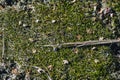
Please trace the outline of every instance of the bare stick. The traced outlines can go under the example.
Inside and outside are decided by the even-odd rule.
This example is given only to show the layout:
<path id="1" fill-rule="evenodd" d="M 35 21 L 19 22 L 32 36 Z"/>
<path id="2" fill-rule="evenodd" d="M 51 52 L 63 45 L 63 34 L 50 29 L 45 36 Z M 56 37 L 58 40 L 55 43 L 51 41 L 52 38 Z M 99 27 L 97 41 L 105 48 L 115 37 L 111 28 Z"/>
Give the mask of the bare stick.
<path id="1" fill-rule="evenodd" d="M 5 39 L 4 31 L 4 27 L 3 29 L 3 33 L 2 36 L 3 34 L 2 43 L 3 47 L 2 48 L 2 59 L 4 57 L 5 47 L 5 41 L 4 37 Z"/>
<path id="2" fill-rule="evenodd" d="M 118 40 L 114 39 L 112 40 L 95 40 L 91 41 L 77 42 L 72 42 L 59 44 L 53 45 L 40 45 L 43 47 L 52 47 L 53 49 L 54 51 L 55 49 L 55 48 L 68 47 L 78 47 L 87 46 L 100 45 L 110 44 L 115 43 L 120 43 L 120 42 L 119 38 Z"/>

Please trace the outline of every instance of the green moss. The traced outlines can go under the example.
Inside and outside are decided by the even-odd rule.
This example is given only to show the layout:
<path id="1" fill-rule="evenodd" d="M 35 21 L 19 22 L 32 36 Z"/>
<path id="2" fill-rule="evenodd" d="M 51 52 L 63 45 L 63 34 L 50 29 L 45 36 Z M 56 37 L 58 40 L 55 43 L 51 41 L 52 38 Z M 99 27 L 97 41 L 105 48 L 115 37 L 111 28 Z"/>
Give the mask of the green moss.
<path id="1" fill-rule="evenodd" d="M 111 67 L 114 60 L 111 54 L 112 53 L 109 48 L 109 46 L 97 46 L 97 50 L 91 50 L 92 46 L 88 47 L 84 47 L 77 49 L 80 51 L 76 54 L 74 53 L 73 48 L 63 48 L 55 52 L 50 48 L 45 48 L 41 47 L 41 45 L 50 44 L 56 44 L 66 42 L 84 41 L 91 40 L 98 40 L 100 36 L 106 39 L 112 39 L 116 38 L 113 34 L 108 28 L 103 25 L 102 25 L 100 21 L 92 21 L 91 18 L 87 17 L 84 12 L 88 12 L 88 7 L 83 9 L 83 5 L 84 6 L 82 2 L 77 2 L 73 4 L 67 3 L 62 3 L 55 2 L 57 3 L 50 3 L 50 7 L 45 7 L 47 6 L 43 4 L 37 5 L 38 4 L 33 4 L 35 7 L 36 11 L 32 13 L 31 12 L 23 11 L 18 12 L 13 10 L 10 10 L 4 13 L 0 13 L 0 21 L 3 21 L 0 25 L 5 27 L 5 37 L 6 49 L 5 56 L 8 57 L 8 60 L 12 59 L 19 62 L 21 64 L 25 63 L 25 64 L 30 66 L 29 68 L 31 69 L 31 66 L 38 66 L 43 68 L 48 71 L 53 80 L 60 80 L 69 79 L 67 80 L 86 79 L 96 80 L 98 79 L 103 80 L 107 80 L 111 79 L 110 74 L 113 72 L 109 71 L 115 68 Z M 36 72 L 32 71 L 32 77 L 40 77 L 45 80 L 47 78 L 44 74 L 42 75 L 41 75 Z M 48 65 L 53 65 L 53 67 L 52 71 L 47 70 L 47 66 L 50 66 Z M 64 66 L 63 61 L 64 60 L 68 60 L 69 64 Z M 27 25 L 28 26 L 19 25 L 19 21 L 23 22 L 22 23 Z M 89 29 L 94 33 L 88 33 L 85 31 Z M 76 38 L 77 35 L 81 35 L 81 38 L 79 39 Z M 32 53 L 32 49 L 36 49 L 36 53 Z M 115 7 L 114 6 L 115 10 L 119 11 L 119 7 Z M 99 60 L 99 62 L 95 64 L 95 59 Z M 32 42 L 28 39 L 33 38 L 31 39 L 36 40 Z M 39 21 L 37 24 L 35 21 L 37 18 Z M 1 46 L 2 44 L 2 39 L 1 37 L 0 44 Z M 56 5 L 54 10 L 52 5 Z M 52 23 L 52 20 L 55 20 L 55 23 Z M 92 8 L 91 11 L 89 12 L 92 12 Z M 87 13 L 90 15 L 92 14 Z"/>

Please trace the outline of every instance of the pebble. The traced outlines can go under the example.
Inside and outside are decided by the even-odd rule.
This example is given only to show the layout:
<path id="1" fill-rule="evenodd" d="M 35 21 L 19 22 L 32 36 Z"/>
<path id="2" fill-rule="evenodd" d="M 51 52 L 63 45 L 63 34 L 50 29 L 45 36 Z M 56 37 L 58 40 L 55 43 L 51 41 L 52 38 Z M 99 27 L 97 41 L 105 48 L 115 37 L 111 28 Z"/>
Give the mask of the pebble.
<path id="1" fill-rule="evenodd" d="M 52 23 L 55 23 L 56 21 L 57 20 L 52 20 Z"/>
<path id="2" fill-rule="evenodd" d="M 38 23 L 39 21 L 39 19 L 36 19 L 35 22 Z"/>

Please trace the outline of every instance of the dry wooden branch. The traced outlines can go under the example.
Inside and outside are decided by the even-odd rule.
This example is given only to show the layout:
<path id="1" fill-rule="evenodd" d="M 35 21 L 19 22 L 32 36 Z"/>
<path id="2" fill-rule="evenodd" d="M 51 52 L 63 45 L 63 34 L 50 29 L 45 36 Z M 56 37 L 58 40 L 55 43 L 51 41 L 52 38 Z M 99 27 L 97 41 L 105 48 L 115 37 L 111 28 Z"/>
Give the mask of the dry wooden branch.
<path id="1" fill-rule="evenodd" d="M 2 48 L 2 59 L 4 57 L 5 47 L 5 41 L 4 37 L 5 39 L 4 31 L 4 27 L 3 29 L 3 33 L 2 36 L 3 34 L 2 43 L 3 47 Z"/>
<path id="2" fill-rule="evenodd" d="M 55 50 L 58 49 L 56 48 L 69 47 L 78 47 L 87 46 L 100 45 L 104 45 L 108 44 L 119 43 L 120 42 L 119 38 L 118 40 L 114 39 L 112 40 L 100 40 L 102 41 L 98 40 L 89 41 L 79 42 L 72 42 L 59 44 L 53 45 L 42 45 L 42 47 L 52 47 L 54 51 Z"/>

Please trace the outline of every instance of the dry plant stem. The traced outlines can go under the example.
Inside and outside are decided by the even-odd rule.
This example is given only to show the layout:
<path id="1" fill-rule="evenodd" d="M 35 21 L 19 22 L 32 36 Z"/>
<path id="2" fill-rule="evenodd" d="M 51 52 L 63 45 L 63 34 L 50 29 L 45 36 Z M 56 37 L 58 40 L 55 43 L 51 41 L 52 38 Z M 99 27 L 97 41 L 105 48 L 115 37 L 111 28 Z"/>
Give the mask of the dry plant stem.
<path id="1" fill-rule="evenodd" d="M 47 67 L 42 63 L 41 62 L 42 65 L 46 70 L 47 71 L 46 74 L 48 78 L 48 80 L 52 80 L 50 73 Z"/>
<path id="2" fill-rule="evenodd" d="M 65 43 L 54 45 L 41 45 L 44 47 L 52 47 L 53 49 L 56 48 L 69 47 L 82 47 L 87 46 L 100 45 L 104 45 L 108 44 L 119 43 L 120 42 L 119 38 L 118 40 L 114 39 L 112 40 L 100 40 L 102 41 L 98 40 L 89 41 L 79 42 L 73 42 Z"/>
<path id="3" fill-rule="evenodd" d="M 4 58 L 5 46 L 5 39 L 4 28 L 3 29 L 3 33 L 2 36 L 3 34 L 2 43 L 3 47 L 2 48 L 2 58 Z"/>

